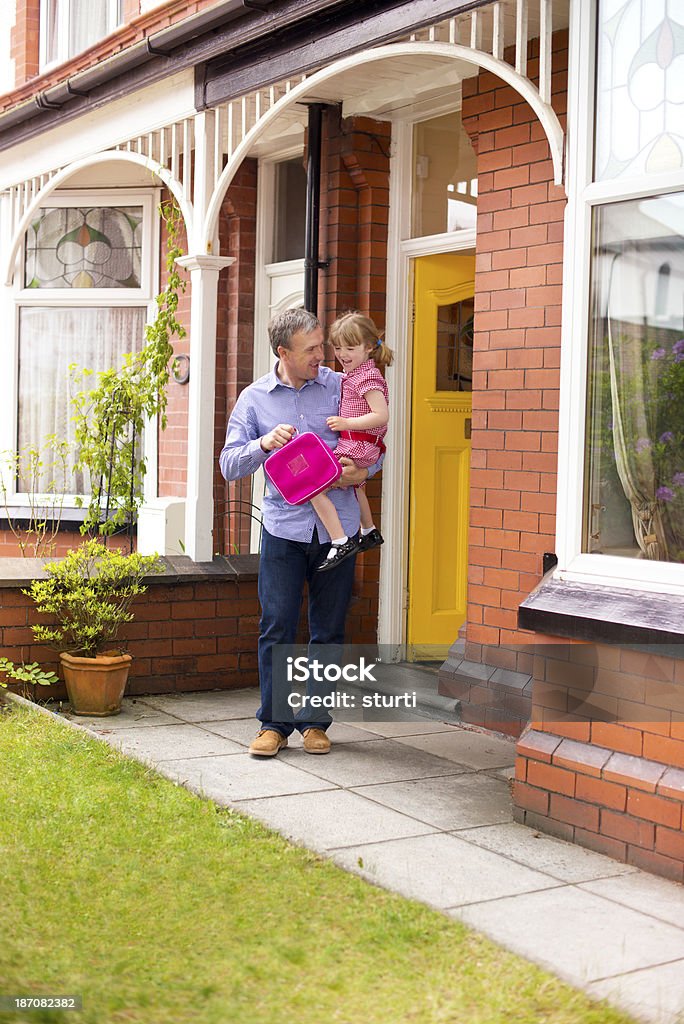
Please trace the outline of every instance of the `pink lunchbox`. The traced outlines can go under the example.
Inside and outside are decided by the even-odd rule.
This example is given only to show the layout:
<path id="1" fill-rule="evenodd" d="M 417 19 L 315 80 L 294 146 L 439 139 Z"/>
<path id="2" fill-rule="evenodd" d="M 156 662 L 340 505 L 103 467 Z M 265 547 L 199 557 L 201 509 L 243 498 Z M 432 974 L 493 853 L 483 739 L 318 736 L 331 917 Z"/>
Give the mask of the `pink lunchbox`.
<path id="1" fill-rule="evenodd" d="M 275 451 L 269 456 L 264 464 L 264 471 L 276 489 L 289 504 L 296 505 L 303 504 L 326 489 L 342 475 L 342 467 L 329 448 L 317 435 L 311 432 L 305 432 L 297 435 L 282 448 Z"/>

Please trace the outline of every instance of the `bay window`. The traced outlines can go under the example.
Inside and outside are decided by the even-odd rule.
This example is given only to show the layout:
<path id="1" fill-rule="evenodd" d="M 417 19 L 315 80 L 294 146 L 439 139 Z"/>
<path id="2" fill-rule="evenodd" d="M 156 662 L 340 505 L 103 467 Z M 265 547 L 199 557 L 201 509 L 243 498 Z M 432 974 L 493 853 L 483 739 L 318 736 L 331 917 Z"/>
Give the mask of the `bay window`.
<path id="1" fill-rule="evenodd" d="M 158 225 L 154 215 L 157 193 L 79 194 L 53 196 L 36 215 L 25 237 L 22 286 L 16 295 L 17 313 L 16 370 L 14 381 L 13 427 L 6 411 L 2 419 L 5 434 L 12 430 L 12 443 L 7 448 L 43 450 L 50 435 L 73 443 L 75 428 L 70 400 L 75 389 L 72 377 L 73 366 L 93 372 L 78 387 L 96 384 L 97 372 L 121 365 L 125 354 L 139 350 L 144 342 L 144 325 L 153 313 L 157 279 Z M 53 471 L 48 458 L 43 468 L 31 482 L 20 470 L 13 484 L 18 504 L 31 486 L 48 493 Z M 89 494 L 90 481 L 82 473 L 72 475 L 66 486 L 70 496 Z M 146 457 L 154 468 L 154 430 L 145 439 Z"/>
<path id="2" fill-rule="evenodd" d="M 558 575 L 564 579 L 684 592 L 684 358 L 684 13 L 666 0 L 595 0 L 573 6 L 572 40 L 575 54 L 569 87 L 571 145 L 569 151 L 559 452 Z"/>
<path id="3" fill-rule="evenodd" d="M 52 65 L 65 61 L 86 49 L 112 32 L 123 21 L 123 0 L 41 0 L 40 17 L 40 61 L 41 71 Z"/>

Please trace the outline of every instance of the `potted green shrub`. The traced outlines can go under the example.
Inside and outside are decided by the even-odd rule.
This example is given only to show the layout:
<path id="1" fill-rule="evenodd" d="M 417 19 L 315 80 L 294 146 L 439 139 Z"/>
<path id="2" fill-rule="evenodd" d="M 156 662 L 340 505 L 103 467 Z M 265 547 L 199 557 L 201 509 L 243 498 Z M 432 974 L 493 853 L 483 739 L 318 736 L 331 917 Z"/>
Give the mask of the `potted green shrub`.
<path id="1" fill-rule="evenodd" d="M 99 716 L 118 714 L 133 658 L 121 649 L 118 638 L 122 626 L 135 618 L 130 606 L 134 598 L 146 591 L 144 576 L 163 570 L 161 560 L 155 555 L 126 554 L 105 546 L 97 540 L 91 540 L 68 552 L 64 558 L 46 566 L 47 579 L 34 580 L 26 593 L 34 601 L 38 612 L 51 617 L 54 623 L 31 626 L 36 641 L 48 644 L 58 650 L 71 706 L 76 715 Z"/>

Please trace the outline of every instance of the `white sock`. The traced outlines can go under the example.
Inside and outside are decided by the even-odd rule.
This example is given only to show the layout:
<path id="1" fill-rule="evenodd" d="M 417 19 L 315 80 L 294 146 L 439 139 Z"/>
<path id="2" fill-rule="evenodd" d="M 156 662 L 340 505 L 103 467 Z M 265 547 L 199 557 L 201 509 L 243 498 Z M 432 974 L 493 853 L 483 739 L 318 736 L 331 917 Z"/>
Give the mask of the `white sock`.
<path id="1" fill-rule="evenodd" d="M 361 527 L 361 532 L 362 536 L 366 536 L 375 530 L 375 526 L 371 524 L 371 526 L 367 528 Z"/>
<path id="2" fill-rule="evenodd" d="M 340 546 L 344 544 L 348 541 L 348 537 L 346 535 L 341 538 L 333 539 L 331 542 L 331 547 L 327 555 L 327 559 L 333 558 L 336 555 L 335 548 Z"/>

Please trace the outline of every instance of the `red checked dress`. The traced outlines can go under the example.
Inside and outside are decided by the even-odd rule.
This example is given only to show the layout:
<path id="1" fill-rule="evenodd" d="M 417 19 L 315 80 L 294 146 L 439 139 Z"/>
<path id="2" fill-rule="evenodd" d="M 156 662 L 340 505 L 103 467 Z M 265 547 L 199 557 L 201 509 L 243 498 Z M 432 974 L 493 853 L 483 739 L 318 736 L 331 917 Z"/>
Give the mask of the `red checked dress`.
<path id="1" fill-rule="evenodd" d="M 369 414 L 372 410 L 363 396 L 369 391 L 380 390 L 389 404 L 389 397 L 387 384 L 373 360 L 368 359 L 350 373 L 342 375 L 339 417 L 346 419 L 351 419 Z M 352 459 L 360 468 L 368 468 L 377 462 L 383 449 L 371 440 L 353 440 L 345 437 L 346 431 L 342 431 L 335 452 L 336 457 L 344 456 Z M 387 430 L 386 426 L 367 429 L 362 432 L 382 442 Z"/>

